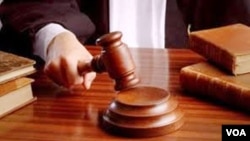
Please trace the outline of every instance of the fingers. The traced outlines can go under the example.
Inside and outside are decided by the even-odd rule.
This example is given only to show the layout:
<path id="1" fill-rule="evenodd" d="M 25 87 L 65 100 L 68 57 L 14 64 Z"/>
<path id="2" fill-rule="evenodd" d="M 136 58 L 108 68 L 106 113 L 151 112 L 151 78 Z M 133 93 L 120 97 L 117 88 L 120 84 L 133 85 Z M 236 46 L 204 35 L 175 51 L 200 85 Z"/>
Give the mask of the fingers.
<path id="1" fill-rule="evenodd" d="M 83 84 L 86 89 L 90 89 L 92 83 L 96 76 L 96 73 L 94 72 L 88 72 L 90 73 L 86 73 L 83 77 L 84 77 L 84 81 Z"/>
<path id="2" fill-rule="evenodd" d="M 82 84 L 83 82 L 83 77 L 78 73 L 77 66 L 77 61 L 74 60 L 74 58 L 66 58 L 68 59 L 63 58 L 61 61 L 61 66 L 63 75 L 63 79 L 67 85 L 64 87 L 71 88 L 69 87 L 73 85 Z"/>
<path id="3" fill-rule="evenodd" d="M 61 71 L 57 68 L 59 68 L 58 63 L 56 63 L 56 61 L 51 62 L 51 61 L 47 63 L 46 62 L 44 69 L 45 74 L 56 83 L 59 85 L 64 85 L 63 82 Z M 58 75 L 53 75 L 56 74 Z"/>
<path id="4" fill-rule="evenodd" d="M 79 42 L 74 34 L 69 32 L 65 32 L 56 36 L 51 42 L 48 47 L 47 52 L 46 62 L 44 71 L 52 80 L 58 84 L 63 86 L 69 88 L 73 85 L 83 84 L 87 90 L 88 89 L 89 89 L 91 84 L 94 79 L 96 75 L 94 72 L 90 73 L 90 67 L 88 63 L 93 57 L 81 43 Z M 80 69 L 79 66 L 79 62 L 81 62 Z"/>
<path id="5" fill-rule="evenodd" d="M 78 65 L 77 61 L 71 60 L 70 58 L 66 58 L 68 59 L 55 60 L 48 62 L 44 69 L 45 73 L 56 83 L 61 86 L 63 86 L 67 88 L 69 88 L 74 85 L 82 84 L 86 89 L 90 89 L 92 83 L 96 76 L 96 74 L 97 73 L 93 72 L 84 71 L 80 73 L 78 70 Z"/>
<path id="6" fill-rule="evenodd" d="M 83 86 L 87 89 L 89 89 L 92 83 L 96 76 L 96 73 L 91 71 L 92 70 L 88 67 L 89 65 L 89 63 L 82 63 L 82 66 L 87 66 L 82 68 L 84 70 L 81 70 L 82 72 L 79 71 L 79 62 L 75 61 L 73 57 L 72 60 L 69 58 L 62 61 L 62 68 L 64 68 L 63 75 L 65 77 L 64 80 L 67 81 L 67 85 L 66 87 L 70 88 L 70 86 L 74 85 L 83 84 Z M 88 62 L 90 62 L 89 60 Z"/>
<path id="7" fill-rule="evenodd" d="M 83 84 L 82 82 L 83 86 L 87 89 L 90 89 L 90 87 L 92 83 L 96 76 L 96 73 L 92 71 L 91 64 L 90 66 L 90 61 L 86 62 L 79 61 L 78 64 L 78 70 L 79 74 L 83 77 Z"/>

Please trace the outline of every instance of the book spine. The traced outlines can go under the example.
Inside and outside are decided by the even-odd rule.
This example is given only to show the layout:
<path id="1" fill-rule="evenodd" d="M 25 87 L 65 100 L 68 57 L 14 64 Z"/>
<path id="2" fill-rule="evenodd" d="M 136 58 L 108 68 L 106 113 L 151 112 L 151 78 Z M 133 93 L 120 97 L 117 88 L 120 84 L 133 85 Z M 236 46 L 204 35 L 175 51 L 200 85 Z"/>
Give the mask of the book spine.
<path id="1" fill-rule="evenodd" d="M 208 97 L 214 100 L 220 101 L 228 105 L 236 107 L 234 108 L 239 108 L 243 110 L 250 111 L 250 107 L 249 103 L 250 99 L 250 93 L 249 89 L 239 85 L 224 81 L 220 79 L 215 77 L 211 77 L 205 74 L 194 71 L 188 68 L 183 68 L 180 72 L 180 84 L 184 91 L 191 95 L 194 95 L 202 97 Z"/>
<path id="2" fill-rule="evenodd" d="M 190 39 L 189 43 L 190 49 L 196 52 L 206 58 L 211 62 L 213 63 L 222 69 L 232 74 L 236 75 L 235 72 L 235 59 L 233 55 L 217 46 L 212 43 L 211 43 L 200 38 L 195 35 L 190 35 Z"/>

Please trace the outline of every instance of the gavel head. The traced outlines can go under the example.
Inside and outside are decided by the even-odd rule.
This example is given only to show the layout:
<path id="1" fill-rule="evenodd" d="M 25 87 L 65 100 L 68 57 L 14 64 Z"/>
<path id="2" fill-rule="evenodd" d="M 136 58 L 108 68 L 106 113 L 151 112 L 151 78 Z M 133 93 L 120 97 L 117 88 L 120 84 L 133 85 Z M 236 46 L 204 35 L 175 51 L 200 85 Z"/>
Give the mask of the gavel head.
<path id="1" fill-rule="evenodd" d="M 126 44 L 124 44 L 121 40 L 122 36 L 121 32 L 115 31 L 117 32 L 112 32 L 103 36 L 98 39 L 97 39 L 96 43 L 97 45 L 102 47 L 103 49 L 102 54 L 98 56 L 94 57 L 94 58 L 91 63 L 92 68 L 93 70 L 98 72 L 103 71 L 107 71 L 110 77 L 115 80 L 115 90 L 122 90 L 133 87 L 137 84 L 139 83 L 139 79 L 136 77 L 135 72 L 135 65 L 131 55 L 129 49 Z"/>

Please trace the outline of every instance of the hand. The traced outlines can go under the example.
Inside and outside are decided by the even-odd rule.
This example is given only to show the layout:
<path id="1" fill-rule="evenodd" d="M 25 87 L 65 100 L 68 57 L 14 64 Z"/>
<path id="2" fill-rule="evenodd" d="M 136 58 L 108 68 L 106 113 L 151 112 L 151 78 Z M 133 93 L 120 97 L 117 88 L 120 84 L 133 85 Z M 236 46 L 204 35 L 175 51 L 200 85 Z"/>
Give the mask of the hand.
<path id="1" fill-rule="evenodd" d="M 73 33 L 69 32 L 63 32 L 56 36 L 51 42 L 48 47 L 46 61 L 44 70 L 47 75 L 56 83 L 65 87 L 70 88 L 72 85 L 81 84 L 87 89 L 89 89 L 92 83 L 96 76 L 96 72 L 90 72 L 86 66 L 86 71 L 80 70 L 83 72 L 79 72 L 79 66 L 80 64 L 83 69 L 85 64 L 87 66 L 92 59 L 93 57 L 87 50 L 77 39 Z"/>

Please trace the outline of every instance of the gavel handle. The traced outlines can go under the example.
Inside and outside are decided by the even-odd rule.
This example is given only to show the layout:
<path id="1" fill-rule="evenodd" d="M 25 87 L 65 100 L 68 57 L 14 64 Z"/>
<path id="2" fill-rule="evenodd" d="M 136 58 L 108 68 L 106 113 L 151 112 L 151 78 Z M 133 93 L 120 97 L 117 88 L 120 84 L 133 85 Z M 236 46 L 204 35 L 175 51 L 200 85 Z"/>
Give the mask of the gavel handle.
<path id="1" fill-rule="evenodd" d="M 105 72 L 106 70 L 105 66 L 102 59 L 101 55 L 98 55 L 94 56 L 92 60 L 88 62 L 79 62 L 78 65 L 78 70 L 79 74 L 81 74 L 85 72 L 89 72 L 93 71 L 99 73 Z"/>

